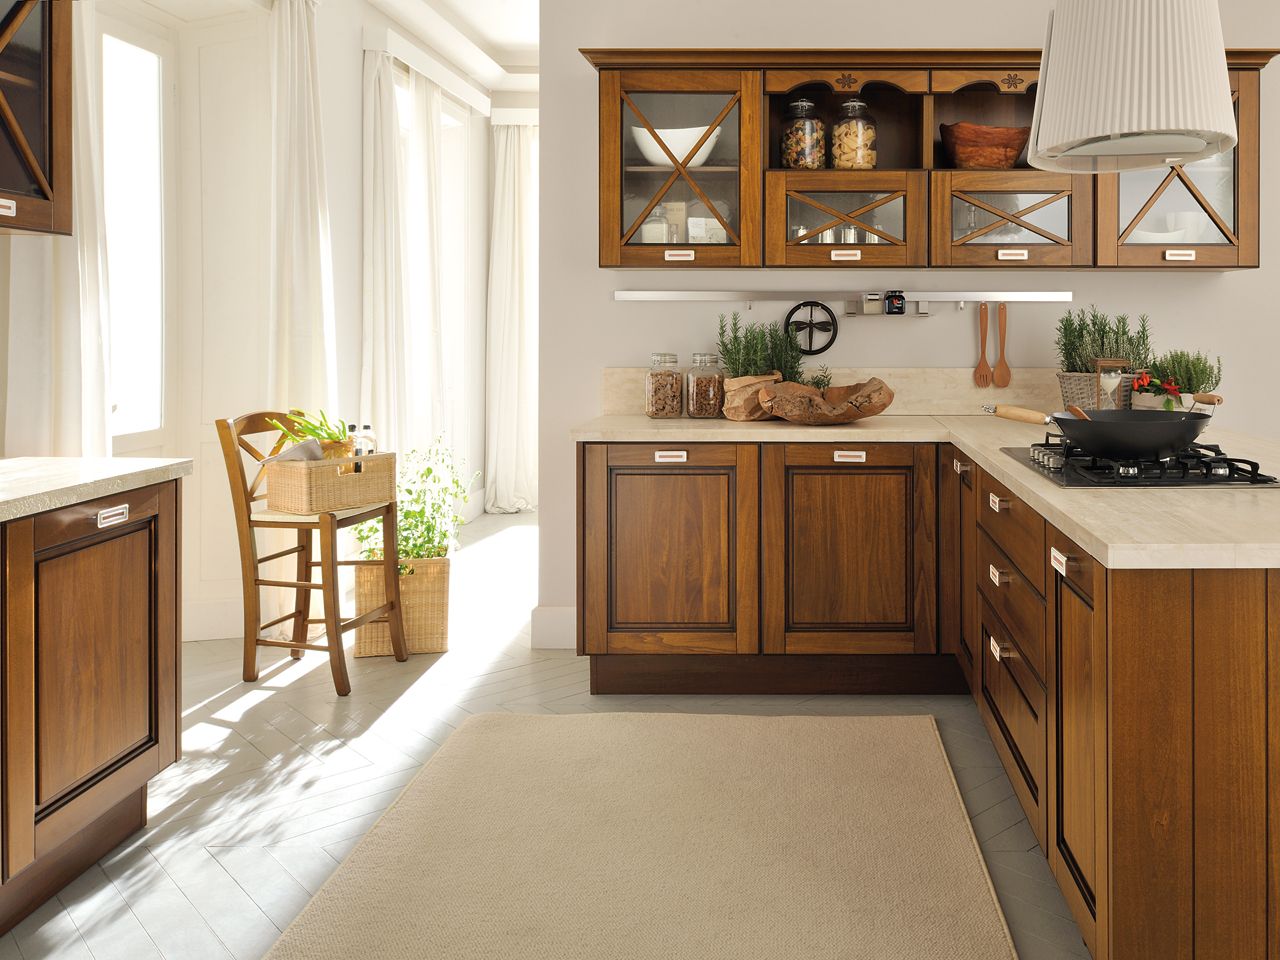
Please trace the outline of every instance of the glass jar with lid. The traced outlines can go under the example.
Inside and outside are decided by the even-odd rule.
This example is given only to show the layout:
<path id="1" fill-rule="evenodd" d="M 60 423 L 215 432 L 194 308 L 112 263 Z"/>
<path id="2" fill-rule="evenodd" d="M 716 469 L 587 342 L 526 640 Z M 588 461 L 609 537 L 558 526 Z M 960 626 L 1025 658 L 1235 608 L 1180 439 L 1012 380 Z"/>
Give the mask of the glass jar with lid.
<path id="1" fill-rule="evenodd" d="M 791 102 L 787 108 L 787 115 L 781 139 L 781 162 L 783 167 L 794 169 L 823 169 L 826 165 L 825 123 L 817 115 L 814 101 L 803 97 Z"/>
<path id="2" fill-rule="evenodd" d="M 718 355 L 709 353 L 694 353 L 692 366 L 687 373 L 686 382 L 686 403 L 688 416 L 692 418 L 715 418 L 721 415 L 724 404 L 724 374 L 718 363 Z"/>
<path id="3" fill-rule="evenodd" d="M 668 353 L 653 353 L 645 381 L 645 412 L 648 417 L 657 419 L 681 417 L 682 412 L 683 386 L 683 377 L 678 367 L 678 359 L 676 354 Z"/>
<path id="4" fill-rule="evenodd" d="M 832 160 L 834 169 L 853 170 L 871 170 L 877 166 L 877 126 L 864 101 L 855 97 L 843 102 L 832 135 Z"/>

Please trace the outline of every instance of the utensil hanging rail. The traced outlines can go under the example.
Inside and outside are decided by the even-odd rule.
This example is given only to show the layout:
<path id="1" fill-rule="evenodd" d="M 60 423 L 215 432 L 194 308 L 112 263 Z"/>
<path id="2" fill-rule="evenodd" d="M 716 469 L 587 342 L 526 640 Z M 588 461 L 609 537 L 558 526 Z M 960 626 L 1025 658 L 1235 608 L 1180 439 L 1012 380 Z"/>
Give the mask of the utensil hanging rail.
<path id="1" fill-rule="evenodd" d="M 620 302 L 738 302 L 750 304 L 755 301 L 768 302 L 780 301 L 793 302 L 810 299 L 828 302 L 842 301 L 856 308 L 869 293 L 880 297 L 884 291 L 855 291 L 843 290 L 821 291 L 799 291 L 789 290 L 726 291 L 722 290 L 614 290 L 614 300 Z M 1068 303 L 1073 301 L 1073 291 L 904 291 L 906 302 L 918 304 L 916 313 L 923 314 L 928 312 L 928 305 L 932 303 L 956 303 L 960 309 L 970 303 L 993 302 L 1018 303 Z"/>

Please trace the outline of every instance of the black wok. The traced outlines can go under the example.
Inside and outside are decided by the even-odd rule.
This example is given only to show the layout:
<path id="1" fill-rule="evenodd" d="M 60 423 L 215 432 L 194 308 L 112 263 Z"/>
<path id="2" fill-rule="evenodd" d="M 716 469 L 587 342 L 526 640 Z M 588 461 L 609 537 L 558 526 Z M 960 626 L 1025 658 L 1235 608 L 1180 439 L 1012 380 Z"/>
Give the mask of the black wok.
<path id="1" fill-rule="evenodd" d="M 1210 423 L 1211 414 L 1197 412 L 1150 410 L 1095 410 L 1083 411 L 1089 419 L 1081 419 L 1071 413 L 1060 412 L 1050 415 L 1018 407 L 998 405 L 984 408 L 1000 417 L 1020 422 L 1055 425 L 1069 441 L 1091 456 L 1113 460 L 1148 460 L 1169 458 L 1194 442 Z M 1221 397 L 1204 394 L 1194 397 L 1198 402 L 1214 405 L 1221 403 Z"/>

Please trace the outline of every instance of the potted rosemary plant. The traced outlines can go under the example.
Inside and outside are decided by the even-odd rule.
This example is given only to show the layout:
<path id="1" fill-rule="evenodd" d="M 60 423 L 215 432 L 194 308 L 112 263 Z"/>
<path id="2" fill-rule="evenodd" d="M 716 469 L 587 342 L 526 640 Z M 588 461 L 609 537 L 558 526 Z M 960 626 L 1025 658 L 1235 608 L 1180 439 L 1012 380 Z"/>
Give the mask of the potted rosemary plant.
<path id="1" fill-rule="evenodd" d="M 402 616 L 408 653 L 444 653 L 448 647 L 449 554 L 456 542 L 457 532 L 464 521 L 457 508 L 468 501 L 467 486 L 450 449 L 439 441 L 426 451 L 412 451 L 400 458 L 397 482 L 398 523 L 397 528 Z M 386 602 L 382 567 L 356 566 L 356 615 L 362 615 Z M 389 628 L 383 623 L 371 623 L 356 629 L 355 657 L 391 655 Z M 380 523 L 373 521 L 354 527 L 364 560 L 382 559 L 382 532 Z"/>
<path id="2" fill-rule="evenodd" d="M 1098 383 L 1098 360 L 1123 360 L 1128 363 L 1115 396 L 1116 407 L 1127 408 L 1134 372 L 1149 367 L 1153 359 L 1148 317 L 1142 316 L 1136 329 L 1132 328 L 1127 315 L 1117 315 L 1114 319 L 1092 306 L 1075 312 L 1069 311 L 1058 321 L 1056 345 L 1060 366 L 1058 378 L 1064 404 L 1091 408 L 1096 406 Z"/>

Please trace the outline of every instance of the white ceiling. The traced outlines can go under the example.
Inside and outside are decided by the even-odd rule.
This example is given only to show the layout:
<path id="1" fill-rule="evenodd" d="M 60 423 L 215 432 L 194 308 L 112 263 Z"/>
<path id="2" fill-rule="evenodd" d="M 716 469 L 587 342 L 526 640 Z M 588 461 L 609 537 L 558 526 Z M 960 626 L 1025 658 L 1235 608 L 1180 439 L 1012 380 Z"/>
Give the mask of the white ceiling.
<path id="1" fill-rule="evenodd" d="M 539 35 L 539 0 L 433 0 L 439 11 L 453 19 L 497 60 L 505 66 L 522 66 L 536 64 Z M 425 4 L 429 0 L 418 0 Z"/>
<path id="2" fill-rule="evenodd" d="M 245 11 L 251 5 L 245 0 L 142 0 L 147 4 L 184 22 L 190 23 Z M 258 6 L 270 6 L 260 0 L 252 0 Z"/>

